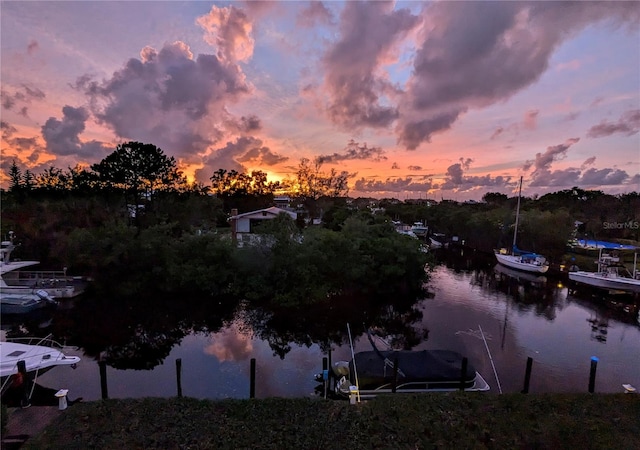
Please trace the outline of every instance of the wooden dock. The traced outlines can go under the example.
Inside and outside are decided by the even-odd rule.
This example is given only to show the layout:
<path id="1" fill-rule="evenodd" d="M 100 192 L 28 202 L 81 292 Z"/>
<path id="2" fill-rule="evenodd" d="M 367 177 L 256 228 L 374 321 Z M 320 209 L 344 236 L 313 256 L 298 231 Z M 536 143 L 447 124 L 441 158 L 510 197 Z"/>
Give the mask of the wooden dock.
<path id="1" fill-rule="evenodd" d="M 6 431 L 2 437 L 1 446 L 2 450 L 19 449 L 31 436 L 36 436 L 40 433 L 56 418 L 66 411 L 59 410 L 58 406 L 32 406 L 28 408 L 8 408 L 8 419 Z"/>

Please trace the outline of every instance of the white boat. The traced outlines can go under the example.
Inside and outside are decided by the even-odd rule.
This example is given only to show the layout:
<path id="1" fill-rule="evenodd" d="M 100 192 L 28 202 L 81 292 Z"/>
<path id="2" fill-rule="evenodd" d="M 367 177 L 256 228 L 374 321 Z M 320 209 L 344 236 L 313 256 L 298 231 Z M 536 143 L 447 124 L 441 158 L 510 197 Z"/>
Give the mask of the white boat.
<path id="1" fill-rule="evenodd" d="M 0 378 L 5 379 L 5 378 L 18 373 L 18 362 L 24 360 L 27 374 L 35 373 L 41 374 L 57 366 L 73 366 L 80 361 L 80 357 L 76 356 L 68 356 L 63 353 L 63 347 L 48 337 L 44 338 L 18 338 L 4 341 L 0 341 Z"/>
<path id="2" fill-rule="evenodd" d="M 435 249 L 440 248 L 447 247 L 447 245 L 444 241 L 445 239 L 445 235 L 441 233 L 434 233 L 433 235 L 429 237 L 429 244 L 430 248 Z"/>
<path id="3" fill-rule="evenodd" d="M 429 229 L 428 226 L 424 225 L 422 222 L 415 222 L 411 228 L 411 231 L 417 236 L 422 237 L 426 237 L 428 233 Z"/>
<path id="4" fill-rule="evenodd" d="M 598 268 L 596 272 L 590 272 L 577 270 L 569 272 L 569 279 L 574 282 L 605 290 L 614 291 L 619 291 L 636 294 L 640 293 L 640 282 L 639 275 L 635 269 L 637 265 L 637 253 L 635 254 L 634 263 L 634 272 L 632 275 L 625 266 L 620 263 L 619 257 L 604 253 L 601 248 L 598 262 L 597 260 Z"/>
<path id="5" fill-rule="evenodd" d="M 50 298 L 68 298 L 78 296 L 82 291 L 72 277 L 66 275 L 66 271 L 43 271 L 23 270 L 39 264 L 39 261 L 25 260 L 27 261 L 15 260 L 11 260 L 11 253 L 16 247 L 13 242 L 14 237 L 13 232 L 9 232 L 10 239 L 1 242 L 0 255 L 0 293 L 5 294 L 15 294 L 22 295 L 33 294 L 37 295 L 38 291 L 45 291 Z"/>
<path id="6" fill-rule="evenodd" d="M 57 302 L 44 291 L 37 291 L 35 294 L 29 293 L 15 294 L 0 292 L 0 314 L 25 314 L 44 307 L 57 305 Z"/>
<path id="7" fill-rule="evenodd" d="M 518 249 L 516 245 L 519 217 L 522 183 L 522 178 L 521 176 L 517 207 L 512 249 L 511 254 L 505 249 L 496 250 L 494 253 L 498 262 L 508 267 L 523 271 L 542 274 L 548 272 L 549 265 L 544 256 L 535 253 L 522 251 Z"/>

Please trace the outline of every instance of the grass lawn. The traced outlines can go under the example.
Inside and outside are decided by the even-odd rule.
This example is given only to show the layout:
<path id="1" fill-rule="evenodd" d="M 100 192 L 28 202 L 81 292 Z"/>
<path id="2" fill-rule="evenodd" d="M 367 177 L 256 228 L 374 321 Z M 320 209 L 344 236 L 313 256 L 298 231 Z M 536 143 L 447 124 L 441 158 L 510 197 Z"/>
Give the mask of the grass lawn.
<path id="1" fill-rule="evenodd" d="M 457 392 L 448 394 L 396 395 L 354 405 L 341 401 L 314 399 L 203 400 L 190 398 L 105 400 L 74 404 L 39 435 L 28 440 L 25 448 L 104 449 L 376 449 L 482 449 L 640 449 L 640 394 L 511 394 L 497 395 Z"/>

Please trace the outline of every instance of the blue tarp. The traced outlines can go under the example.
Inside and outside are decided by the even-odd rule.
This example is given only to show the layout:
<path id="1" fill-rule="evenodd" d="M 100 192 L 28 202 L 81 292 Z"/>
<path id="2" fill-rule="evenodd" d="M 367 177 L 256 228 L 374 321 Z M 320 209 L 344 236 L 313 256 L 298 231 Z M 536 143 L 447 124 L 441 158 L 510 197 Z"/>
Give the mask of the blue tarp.
<path id="1" fill-rule="evenodd" d="M 609 242 L 597 240 L 578 240 L 578 244 L 583 247 L 590 247 L 610 249 L 627 250 L 636 250 L 637 247 L 630 245 L 626 245 Z"/>

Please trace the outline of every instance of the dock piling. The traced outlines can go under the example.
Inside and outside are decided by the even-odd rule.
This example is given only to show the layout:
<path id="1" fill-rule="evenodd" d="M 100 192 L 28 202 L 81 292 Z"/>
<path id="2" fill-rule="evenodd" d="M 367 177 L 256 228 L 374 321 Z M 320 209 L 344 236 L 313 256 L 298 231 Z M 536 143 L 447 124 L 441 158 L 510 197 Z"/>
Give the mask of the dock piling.
<path id="1" fill-rule="evenodd" d="M 463 357 L 462 362 L 461 373 L 460 386 L 460 390 L 463 391 L 465 390 L 465 381 L 468 364 L 468 360 L 467 357 Z"/>
<path id="2" fill-rule="evenodd" d="M 591 361 L 589 383 L 588 389 L 589 393 L 593 393 L 594 392 L 595 384 L 595 378 L 598 360 L 597 356 L 593 356 L 592 355 L 591 360 Z"/>
<path id="3" fill-rule="evenodd" d="M 182 362 L 181 358 L 177 358 L 179 359 L 176 359 L 176 369 L 177 389 L 177 395 L 178 397 L 182 397 L 181 375 L 182 363 Z"/>
<path id="4" fill-rule="evenodd" d="M 106 370 L 106 361 L 100 360 L 98 362 L 100 373 L 101 393 L 102 399 L 108 399 L 107 373 Z"/>
<path id="5" fill-rule="evenodd" d="M 528 356 L 527 361 L 525 376 L 524 385 L 522 392 L 523 394 L 527 394 L 529 391 L 529 389 L 531 374 L 533 360 L 530 356 L 529 358 Z"/>
<path id="6" fill-rule="evenodd" d="M 257 359 L 253 358 L 250 361 L 250 398 L 255 398 L 255 384 L 256 364 L 256 360 Z"/>

